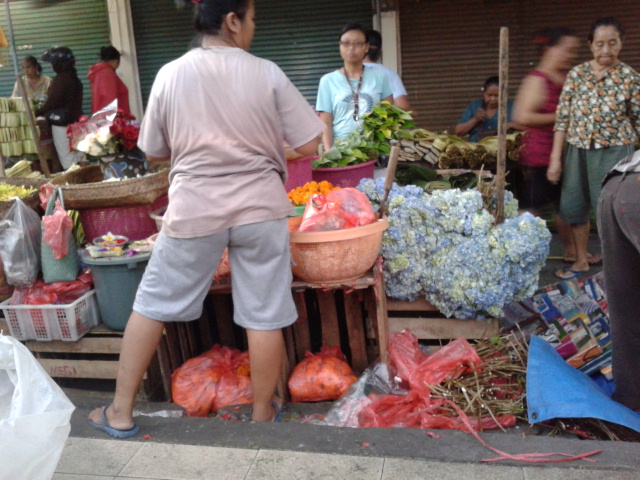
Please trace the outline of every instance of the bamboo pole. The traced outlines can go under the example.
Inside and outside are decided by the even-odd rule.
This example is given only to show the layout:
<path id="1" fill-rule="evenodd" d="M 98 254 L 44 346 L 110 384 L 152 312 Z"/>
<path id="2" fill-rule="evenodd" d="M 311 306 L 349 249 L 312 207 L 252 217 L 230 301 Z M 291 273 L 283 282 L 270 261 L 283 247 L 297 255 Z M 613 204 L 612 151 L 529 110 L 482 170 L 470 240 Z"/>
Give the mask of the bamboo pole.
<path id="1" fill-rule="evenodd" d="M 499 98 L 498 121 L 498 150 L 496 180 L 496 222 L 499 224 L 504 221 L 504 200 L 505 184 L 506 162 L 506 134 L 507 120 L 506 116 L 507 110 L 508 86 L 509 52 L 509 33 L 507 27 L 501 27 L 500 32 L 499 71 Z"/>
<path id="2" fill-rule="evenodd" d="M 18 61 L 15 46 L 15 40 L 12 21 L 10 11 L 8 0 L 5 0 L 4 3 L 9 33 L 10 51 L 13 61 L 14 71 L 20 94 L 22 98 L 26 113 L 28 118 L 30 130 L 34 141 L 42 170 L 46 177 L 50 177 L 50 172 L 45 158 L 44 151 L 40 142 L 40 138 L 36 127 L 35 118 L 28 98 L 27 97 L 25 87 L 18 68 Z M 1 173 L 5 177 L 4 165 L 3 163 Z"/>

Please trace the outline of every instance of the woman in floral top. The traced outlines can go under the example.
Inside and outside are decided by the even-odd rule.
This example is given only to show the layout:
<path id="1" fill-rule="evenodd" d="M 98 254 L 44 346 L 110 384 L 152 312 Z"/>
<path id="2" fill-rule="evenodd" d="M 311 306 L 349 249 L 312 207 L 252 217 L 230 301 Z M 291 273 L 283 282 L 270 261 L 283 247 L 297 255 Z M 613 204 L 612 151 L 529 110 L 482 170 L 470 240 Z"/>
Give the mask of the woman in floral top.
<path id="1" fill-rule="evenodd" d="M 618 161 L 631 153 L 640 136 L 640 75 L 618 59 L 624 35 L 621 25 L 612 17 L 596 20 L 591 30 L 588 40 L 594 59 L 577 66 L 570 71 L 564 85 L 557 111 L 553 146 L 547 176 L 550 182 L 558 183 L 562 176 L 562 188 L 560 214 L 564 221 L 570 224 L 576 248 L 576 260 L 571 266 L 556 272 L 557 277 L 563 279 L 575 277 L 589 270 L 587 247 L 589 235 L 589 209 L 597 207 L 604 177 Z M 562 157 L 565 140 L 567 144 L 563 166 Z"/>

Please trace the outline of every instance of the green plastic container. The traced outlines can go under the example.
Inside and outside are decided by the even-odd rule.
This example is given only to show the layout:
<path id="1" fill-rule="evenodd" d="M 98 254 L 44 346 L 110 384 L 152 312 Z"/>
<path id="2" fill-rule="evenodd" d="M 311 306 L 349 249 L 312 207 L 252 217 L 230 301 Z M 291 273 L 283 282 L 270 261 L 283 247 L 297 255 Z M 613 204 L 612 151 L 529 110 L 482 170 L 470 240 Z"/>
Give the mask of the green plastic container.
<path id="1" fill-rule="evenodd" d="M 139 254 L 129 257 L 113 257 L 93 258 L 86 252 L 82 253 L 82 262 L 91 267 L 97 298 L 98 306 L 103 323 L 110 329 L 120 331 L 124 330 L 130 315 L 137 290 L 150 257 L 150 253 Z"/>

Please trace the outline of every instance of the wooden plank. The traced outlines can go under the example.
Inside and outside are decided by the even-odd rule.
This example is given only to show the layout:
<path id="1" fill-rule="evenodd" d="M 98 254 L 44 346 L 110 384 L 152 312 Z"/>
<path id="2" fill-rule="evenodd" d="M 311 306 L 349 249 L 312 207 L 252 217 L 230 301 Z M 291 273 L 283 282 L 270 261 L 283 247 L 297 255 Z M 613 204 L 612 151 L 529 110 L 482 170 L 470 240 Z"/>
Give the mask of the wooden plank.
<path id="1" fill-rule="evenodd" d="M 183 322 L 176 322 L 176 326 L 177 332 L 180 348 L 180 353 L 182 362 L 183 362 L 194 357 L 189 344 L 188 335 L 187 325 Z"/>
<path id="2" fill-rule="evenodd" d="M 380 359 L 384 363 L 388 363 L 389 359 L 388 352 L 388 339 L 390 328 L 389 324 L 387 298 L 386 299 L 384 279 L 382 275 L 378 273 L 376 280 L 373 286 L 373 292 L 375 299 L 376 321 L 376 326 Z"/>
<path id="3" fill-rule="evenodd" d="M 276 387 L 276 395 L 284 400 L 285 402 L 290 401 L 290 396 L 288 386 L 288 381 L 291 371 L 292 367 L 287 354 L 285 353 L 282 363 L 278 383 Z M 286 331 L 291 329 L 285 329 Z"/>
<path id="4" fill-rule="evenodd" d="M 212 338 L 210 325 L 211 321 L 208 314 L 208 308 L 207 300 L 205 300 L 205 304 L 203 309 L 203 313 L 198 321 L 198 333 L 203 350 L 206 351 L 213 347 L 214 343 Z"/>
<path id="5" fill-rule="evenodd" d="M 162 336 L 158 349 L 158 357 L 165 398 L 169 403 L 172 399 L 171 390 L 171 375 L 173 371 L 168 349 L 166 336 Z"/>
<path id="6" fill-rule="evenodd" d="M 364 324 L 362 315 L 361 296 L 357 291 L 344 294 L 345 313 L 348 333 L 349 346 L 351 353 L 351 365 L 355 372 L 361 373 L 367 368 L 368 364 Z"/>
<path id="7" fill-rule="evenodd" d="M 293 334 L 296 354 L 296 358 L 298 362 L 305 358 L 306 351 L 311 351 L 311 346 L 308 316 L 304 292 L 294 292 L 293 295 L 294 300 L 298 314 L 298 319 L 293 325 Z"/>
<path id="8" fill-rule="evenodd" d="M 38 358 L 37 360 L 51 377 L 58 378 L 80 378 L 103 379 L 110 379 L 114 380 L 117 378 L 118 366 L 118 361 L 88 360 L 48 359 Z M 147 372 L 144 373 L 143 380 L 148 378 Z"/>
<path id="9" fill-rule="evenodd" d="M 472 339 L 490 338 L 499 334 L 499 321 L 478 321 L 473 319 L 469 320 L 438 318 L 398 318 L 392 317 L 388 319 L 390 332 L 399 332 L 408 327 L 414 335 L 419 339 L 453 339 L 461 337 Z"/>
<path id="10" fill-rule="evenodd" d="M 169 361 L 170 361 L 171 372 L 178 368 L 183 362 L 181 357 L 179 341 L 178 340 L 178 331 L 175 322 L 167 322 L 165 325 L 165 333 L 164 337 L 166 341 Z"/>
<path id="11" fill-rule="evenodd" d="M 386 298 L 387 311 L 438 311 L 438 309 L 428 302 L 426 299 L 422 298 L 412 302 L 395 300 L 388 298 Z"/>
<path id="12" fill-rule="evenodd" d="M 35 341 L 27 341 L 26 346 L 32 352 L 65 353 L 83 353 L 106 354 L 114 354 L 119 355 L 122 342 L 122 337 L 110 338 L 101 337 L 103 338 L 84 337 L 79 340 L 74 342 L 58 341 L 43 342 Z"/>
<path id="13" fill-rule="evenodd" d="M 506 159 L 507 108 L 509 57 L 509 29 L 506 27 L 501 27 L 500 31 L 499 46 L 499 96 L 498 119 L 498 145 L 496 179 L 496 206 L 495 217 L 498 224 L 502 223 L 504 219 L 504 204 Z"/>
<path id="14" fill-rule="evenodd" d="M 211 299 L 215 314 L 215 318 L 220 340 L 220 344 L 227 346 L 236 348 L 236 342 L 233 327 L 232 309 L 230 303 L 228 295 L 212 295 L 212 299 Z"/>
<path id="15" fill-rule="evenodd" d="M 110 337 L 114 337 L 118 336 L 122 337 L 124 333 L 123 331 L 117 331 L 107 328 L 103 323 L 99 323 L 98 325 L 93 327 L 87 335 L 93 336 L 98 335 Z"/>
<path id="16" fill-rule="evenodd" d="M 326 291 L 318 290 L 316 293 L 317 295 L 321 321 L 322 337 L 322 344 L 332 347 L 335 346 L 340 346 L 340 335 L 335 300 L 335 291 Z"/>

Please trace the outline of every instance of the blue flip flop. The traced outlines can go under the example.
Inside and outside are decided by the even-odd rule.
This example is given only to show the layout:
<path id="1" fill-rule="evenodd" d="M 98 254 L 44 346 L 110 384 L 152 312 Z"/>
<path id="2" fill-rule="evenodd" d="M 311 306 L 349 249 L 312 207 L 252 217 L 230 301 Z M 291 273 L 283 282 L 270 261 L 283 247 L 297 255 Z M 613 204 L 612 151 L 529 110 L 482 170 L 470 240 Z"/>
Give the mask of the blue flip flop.
<path id="1" fill-rule="evenodd" d="M 108 421 L 107 421 L 105 413 L 108 406 L 106 406 L 102 409 L 101 416 L 102 424 L 96 423 L 90 420 L 89 422 L 91 426 L 104 432 L 111 436 L 116 438 L 123 439 L 129 438 L 135 435 L 139 432 L 139 428 L 135 423 L 132 428 L 126 430 L 122 430 L 111 427 Z"/>
<path id="2" fill-rule="evenodd" d="M 272 405 L 274 409 L 275 413 L 274 422 L 281 422 L 281 415 L 284 409 L 285 404 L 284 403 L 280 406 L 274 401 L 272 401 Z"/>
<path id="3" fill-rule="evenodd" d="M 272 401 L 272 406 L 275 412 L 275 416 L 273 422 L 281 422 L 281 415 L 284 409 L 285 404 L 284 403 L 280 406 L 274 401 Z M 249 420 L 252 421 L 253 408 L 252 406 L 249 415 Z"/>
<path id="4" fill-rule="evenodd" d="M 574 270 L 567 267 L 566 267 L 561 270 L 562 275 L 557 272 L 555 272 L 555 276 L 560 279 L 562 280 L 566 280 L 577 277 L 588 272 Z M 567 276 L 563 276 L 562 274 L 567 274 L 569 274 Z"/>

